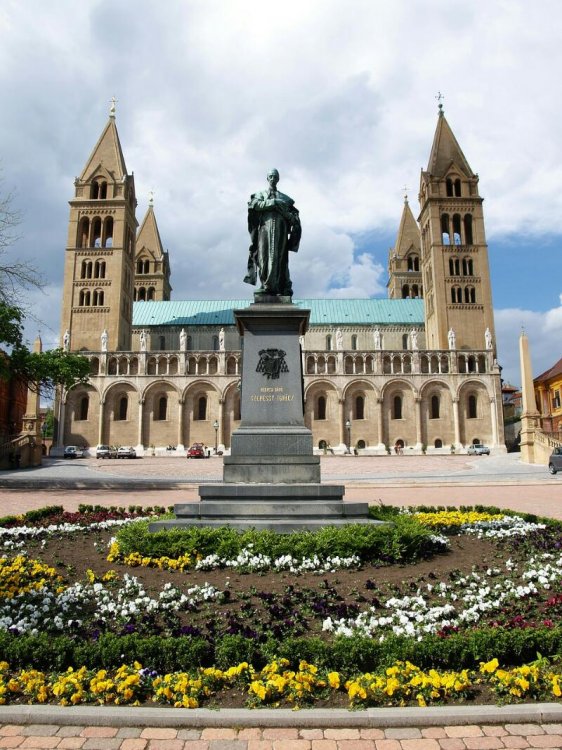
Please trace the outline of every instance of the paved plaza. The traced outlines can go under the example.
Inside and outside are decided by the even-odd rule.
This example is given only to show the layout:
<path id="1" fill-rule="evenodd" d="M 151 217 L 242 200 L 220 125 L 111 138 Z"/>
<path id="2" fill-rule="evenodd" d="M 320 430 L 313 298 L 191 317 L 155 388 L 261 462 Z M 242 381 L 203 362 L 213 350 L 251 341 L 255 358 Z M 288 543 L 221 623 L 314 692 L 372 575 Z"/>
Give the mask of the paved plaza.
<path id="1" fill-rule="evenodd" d="M 550 476 L 546 467 L 521 463 L 519 453 L 496 456 L 436 455 L 406 456 L 324 456 L 321 461 L 322 482 L 346 485 L 345 500 L 394 505 L 462 505 L 485 504 L 562 518 L 562 475 Z M 222 459 L 218 457 L 190 460 L 172 454 L 131 460 L 111 459 L 47 459 L 41 468 L 0 472 L 0 514 L 16 513 L 50 504 L 60 503 L 68 510 L 76 510 L 80 503 L 107 505 L 168 505 L 198 500 L 197 487 L 202 484 L 222 481 Z"/>
<path id="2" fill-rule="evenodd" d="M 315 710 L 295 712 L 274 710 L 222 711 L 90 707 L 66 709 L 48 706 L 0 706 L 0 748 L 82 748 L 86 750 L 452 750 L 518 748 L 562 748 L 562 706 L 555 704 L 531 704 L 519 706 L 456 707 L 433 709 L 374 709 L 365 711 Z M 322 482 L 345 484 L 345 499 L 397 505 L 439 504 L 444 505 L 490 504 L 562 519 L 562 476 L 550 476 L 546 467 L 522 464 L 518 453 L 499 456 L 322 456 Z M 72 511 L 81 503 L 108 505 L 165 505 L 198 500 L 197 486 L 222 480 L 222 459 L 190 460 L 168 454 L 134 460 L 47 459 L 41 468 L 0 472 L 0 514 L 16 513 L 57 503 Z"/>

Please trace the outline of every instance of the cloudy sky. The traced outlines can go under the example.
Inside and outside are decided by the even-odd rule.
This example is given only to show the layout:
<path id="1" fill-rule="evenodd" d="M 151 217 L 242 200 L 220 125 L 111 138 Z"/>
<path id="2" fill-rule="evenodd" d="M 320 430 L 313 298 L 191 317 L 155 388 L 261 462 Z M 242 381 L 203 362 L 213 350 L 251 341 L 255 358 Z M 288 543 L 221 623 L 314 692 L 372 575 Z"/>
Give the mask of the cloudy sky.
<path id="1" fill-rule="evenodd" d="M 250 193 L 263 188 L 267 169 L 275 165 L 281 173 L 280 189 L 294 198 L 303 218 L 301 251 L 291 259 L 295 296 L 386 297 L 388 248 L 394 243 L 406 186 L 416 215 L 420 169 L 426 167 L 438 115 L 436 93 L 441 92 L 447 118 L 473 170 L 479 174 L 484 201 L 499 357 L 505 379 L 519 385 L 518 338 L 522 326 L 528 332 L 535 376 L 549 367 L 562 355 L 562 278 L 558 270 L 562 239 L 562 5 L 558 0 L 0 0 L 0 112 L 1 195 L 14 190 L 14 207 L 22 210 L 21 237 L 11 254 L 34 261 L 48 282 L 44 294 L 32 293 L 27 301 L 40 322 L 42 337 L 47 346 L 57 345 L 69 199 L 73 186 L 107 120 L 111 96 L 117 97 L 117 124 L 129 173 L 135 172 L 139 222 L 147 209 L 150 189 L 164 246 L 170 251 L 173 298 L 249 298 L 253 289 L 242 283 L 248 242 L 245 205 Z M 27 334 L 33 339 L 39 324 L 32 321 Z"/>

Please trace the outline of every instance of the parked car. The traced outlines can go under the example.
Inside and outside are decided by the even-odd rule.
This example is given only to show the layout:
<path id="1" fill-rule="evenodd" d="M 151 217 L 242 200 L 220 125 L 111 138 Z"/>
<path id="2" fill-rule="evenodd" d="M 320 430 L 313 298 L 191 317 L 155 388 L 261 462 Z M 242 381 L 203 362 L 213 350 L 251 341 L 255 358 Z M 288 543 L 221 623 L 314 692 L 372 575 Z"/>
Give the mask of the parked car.
<path id="1" fill-rule="evenodd" d="M 97 459 L 101 458 L 105 459 L 106 458 L 116 458 L 117 452 L 112 446 L 106 445 L 98 445 L 96 449 L 96 457 Z"/>
<path id="2" fill-rule="evenodd" d="M 78 458 L 82 458 L 85 456 L 85 452 L 83 448 L 79 446 L 65 446 L 63 457 L 71 459 Z"/>
<path id="3" fill-rule="evenodd" d="M 470 455 L 490 455 L 490 448 L 483 444 L 474 444 L 468 447 L 467 453 Z"/>
<path id="4" fill-rule="evenodd" d="M 550 473 L 554 475 L 559 471 L 562 471 L 562 447 L 556 447 L 553 451 L 549 458 L 548 469 Z"/>
<path id="5" fill-rule="evenodd" d="M 187 451 L 187 459 L 194 458 L 203 458 L 207 457 L 203 444 L 199 443 L 194 443 Z"/>
<path id="6" fill-rule="evenodd" d="M 131 446 L 120 446 L 117 451 L 117 458 L 126 458 L 133 459 L 137 457 L 136 450 Z"/>

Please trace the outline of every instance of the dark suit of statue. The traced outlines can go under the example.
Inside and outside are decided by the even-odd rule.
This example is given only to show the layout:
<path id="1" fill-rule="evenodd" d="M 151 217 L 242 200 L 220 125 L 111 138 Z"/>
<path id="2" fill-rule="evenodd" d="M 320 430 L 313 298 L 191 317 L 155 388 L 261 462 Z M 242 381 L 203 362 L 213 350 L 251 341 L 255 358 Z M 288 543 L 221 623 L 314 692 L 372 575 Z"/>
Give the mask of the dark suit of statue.
<path id="1" fill-rule="evenodd" d="M 272 170 L 268 175 L 269 189 L 253 194 L 248 204 L 248 227 L 251 237 L 248 264 L 248 273 L 243 281 L 256 285 L 258 276 L 262 287 L 255 293 L 265 295 L 292 296 L 292 286 L 289 273 L 288 251 L 298 251 L 301 234 L 301 228 L 298 210 L 294 207 L 294 201 L 288 196 L 280 192 L 276 188 L 279 177 L 277 170 Z"/>

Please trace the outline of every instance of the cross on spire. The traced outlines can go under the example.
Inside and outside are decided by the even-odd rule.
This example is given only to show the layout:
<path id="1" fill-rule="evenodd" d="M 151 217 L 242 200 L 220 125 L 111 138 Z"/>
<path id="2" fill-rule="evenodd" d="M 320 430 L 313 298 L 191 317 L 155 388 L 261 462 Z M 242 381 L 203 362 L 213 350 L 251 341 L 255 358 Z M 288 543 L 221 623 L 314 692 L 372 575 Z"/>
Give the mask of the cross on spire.
<path id="1" fill-rule="evenodd" d="M 404 203 L 407 204 L 408 202 L 408 187 L 405 185 L 402 189 L 404 193 Z"/>
<path id="2" fill-rule="evenodd" d="M 151 208 L 154 204 L 154 191 L 152 188 L 149 192 L 149 206 L 151 206 Z"/>
<path id="3" fill-rule="evenodd" d="M 445 98 L 439 90 L 438 93 L 435 97 L 438 101 L 439 115 L 440 117 L 443 116 L 443 104 L 440 102 Z"/>
<path id="4" fill-rule="evenodd" d="M 109 115 L 110 113 L 110 118 L 115 118 L 116 108 L 116 104 L 118 100 L 117 100 L 115 96 L 113 96 L 110 101 L 111 105 Z"/>

